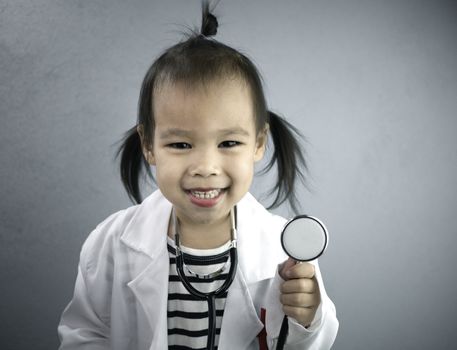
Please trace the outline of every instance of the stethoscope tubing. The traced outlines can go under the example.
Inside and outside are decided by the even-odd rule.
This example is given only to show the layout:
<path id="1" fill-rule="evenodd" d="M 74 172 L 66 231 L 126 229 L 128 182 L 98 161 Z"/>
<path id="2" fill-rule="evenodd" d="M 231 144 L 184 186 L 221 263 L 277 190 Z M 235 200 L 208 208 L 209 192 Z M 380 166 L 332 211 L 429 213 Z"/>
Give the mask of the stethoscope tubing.
<path id="1" fill-rule="evenodd" d="M 176 260 L 177 272 L 180 279 L 187 291 L 194 296 L 204 300 L 208 299 L 210 297 L 218 297 L 225 293 L 233 282 L 236 273 L 237 263 L 237 251 L 236 247 L 231 247 L 229 252 L 230 256 L 230 266 L 228 276 L 224 282 L 219 288 L 214 291 L 207 293 L 202 292 L 192 286 L 184 272 L 184 260 L 182 254 L 176 254 Z"/>
<path id="2" fill-rule="evenodd" d="M 229 252 L 230 258 L 230 266 L 228 276 L 222 285 L 217 289 L 208 293 L 202 292 L 192 286 L 184 272 L 184 259 L 183 254 L 180 248 L 179 236 L 175 217 L 175 233 L 176 255 L 176 263 L 177 273 L 186 290 L 192 295 L 200 299 L 208 301 L 208 327 L 207 350 L 213 350 L 215 346 L 216 328 L 216 310 L 215 301 L 216 297 L 222 296 L 229 288 L 235 277 L 238 263 L 237 246 L 237 235 L 236 228 L 237 224 L 236 215 L 236 208 L 235 206 L 231 212 L 231 244 Z"/>

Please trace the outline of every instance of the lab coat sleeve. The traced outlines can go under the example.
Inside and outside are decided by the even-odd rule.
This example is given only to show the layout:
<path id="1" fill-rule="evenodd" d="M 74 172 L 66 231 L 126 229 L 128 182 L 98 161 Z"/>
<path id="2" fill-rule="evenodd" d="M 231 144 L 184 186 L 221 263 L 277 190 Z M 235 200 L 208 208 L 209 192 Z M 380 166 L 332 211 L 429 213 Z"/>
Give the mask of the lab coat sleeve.
<path id="1" fill-rule="evenodd" d="M 59 350 L 87 349 L 92 350 L 106 350 L 110 349 L 109 338 L 109 329 L 108 322 L 100 317 L 96 311 L 95 305 L 90 292 L 96 286 L 89 286 L 91 278 L 88 279 L 86 254 L 90 244 L 87 240 L 81 252 L 80 261 L 78 267 L 78 272 L 75 285 L 73 298 L 63 312 L 58 328 L 58 333 L 61 343 Z"/>
<path id="2" fill-rule="evenodd" d="M 336 337 L 339 325 L 338 321 L 336 317 L 335 306 L 327 295 L 323 284 L 322 277 L 316 260 L 315 263 L 315 275 L 319 285 L 321 301 L 310 327 L 306 328 L 301 325 L 293 319 L 289 317 L 289 332 L 286 344 L 284 349 L 291 350 L 325 350 L 331 348 Z M 283 281 L 278 272 L 276 272 L 268 300 L 268 306 L 266 319 L 267 341 L 270 349 L 275 349 L 284 315 L 280 301 L 280 286 Z"/>

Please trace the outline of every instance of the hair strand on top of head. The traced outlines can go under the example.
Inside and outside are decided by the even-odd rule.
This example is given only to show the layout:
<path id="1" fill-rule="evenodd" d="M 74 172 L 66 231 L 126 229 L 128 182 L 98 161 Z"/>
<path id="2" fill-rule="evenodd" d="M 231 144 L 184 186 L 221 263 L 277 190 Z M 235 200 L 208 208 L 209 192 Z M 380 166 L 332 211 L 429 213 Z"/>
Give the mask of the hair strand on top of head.
<path id="1" fill-rule="evenodd" d="M 216 17 L 211 13 L 214 9 L 218 3 L 214 4 L 210 9 L 210 3 L 208 0 L 204 0 L 203 2 L 202 0 L 202 23 L 201 27 L 200 34 L 206 37 L 215 36 L 217 32 L 218 26 L 218 22 Z"/>

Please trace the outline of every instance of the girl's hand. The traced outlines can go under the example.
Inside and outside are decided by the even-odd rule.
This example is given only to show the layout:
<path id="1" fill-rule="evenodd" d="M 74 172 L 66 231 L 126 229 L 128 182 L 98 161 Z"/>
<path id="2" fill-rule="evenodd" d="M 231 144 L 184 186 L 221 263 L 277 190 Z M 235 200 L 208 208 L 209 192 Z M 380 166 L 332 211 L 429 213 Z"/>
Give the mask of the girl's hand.
<path id="1" fill-rule="evenodd" d="M 290 258 L 281 265 L 279 274 L 286 281 L 281 284 L 281 295 L 280 300 L 283 306 L 283 310 L 286 315 L 293 318 L 304 327 L 309 327 L 314 318 L 317 309 L 320 303 L 320 298 L 319 287 L 315 275 L 314 265 L 306 262 L 297 264 L 293 259 Z"/>

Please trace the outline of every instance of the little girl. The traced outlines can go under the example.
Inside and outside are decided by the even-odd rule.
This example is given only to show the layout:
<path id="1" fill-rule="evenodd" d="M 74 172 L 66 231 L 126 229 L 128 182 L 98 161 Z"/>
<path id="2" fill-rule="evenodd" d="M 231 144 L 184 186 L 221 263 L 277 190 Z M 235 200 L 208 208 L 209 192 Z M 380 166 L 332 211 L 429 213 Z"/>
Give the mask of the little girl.
<path id="1" fill-rule="evenodd" d="M 64 311 L 58 329 L 62 349 L 210 349 L 275 349 L 284 314 L 290 316 L 286 349 L 329 349 L 333 344 L 338 328 L 334 305 L 326 294 L 317 262 L 294 264 L 282 251 L 279 236 L 286 220 L 271 214 L 248 193 L 254 174 L 254 164 L 263 158 L 269 134 L 275 147 L 268 169 L 277 163 L 278 179 L 273 189 L 276 193 L 273 207 L 288 199 L 295 206 L 294 185 L 304 161 L 292 127 L 280 117 L 267 110 L 260 77 L 253 63 L 241 53 L 211 38 L 217 32 L 217 21 L 204 1 L 202 31 L 167 49 L 151 66 L 144 79 L 139 100 L 138 124 L 128 132 L 121 150 L 121 176 L 128 193 L 139 204 L 109 216 L 91 233 L 82 248 L 73 299 Z M 158 189 L 142 202 L 139 181 L 143 165 L 151 176 L 149 165 L 155 169 L 155 179 Z"/>

